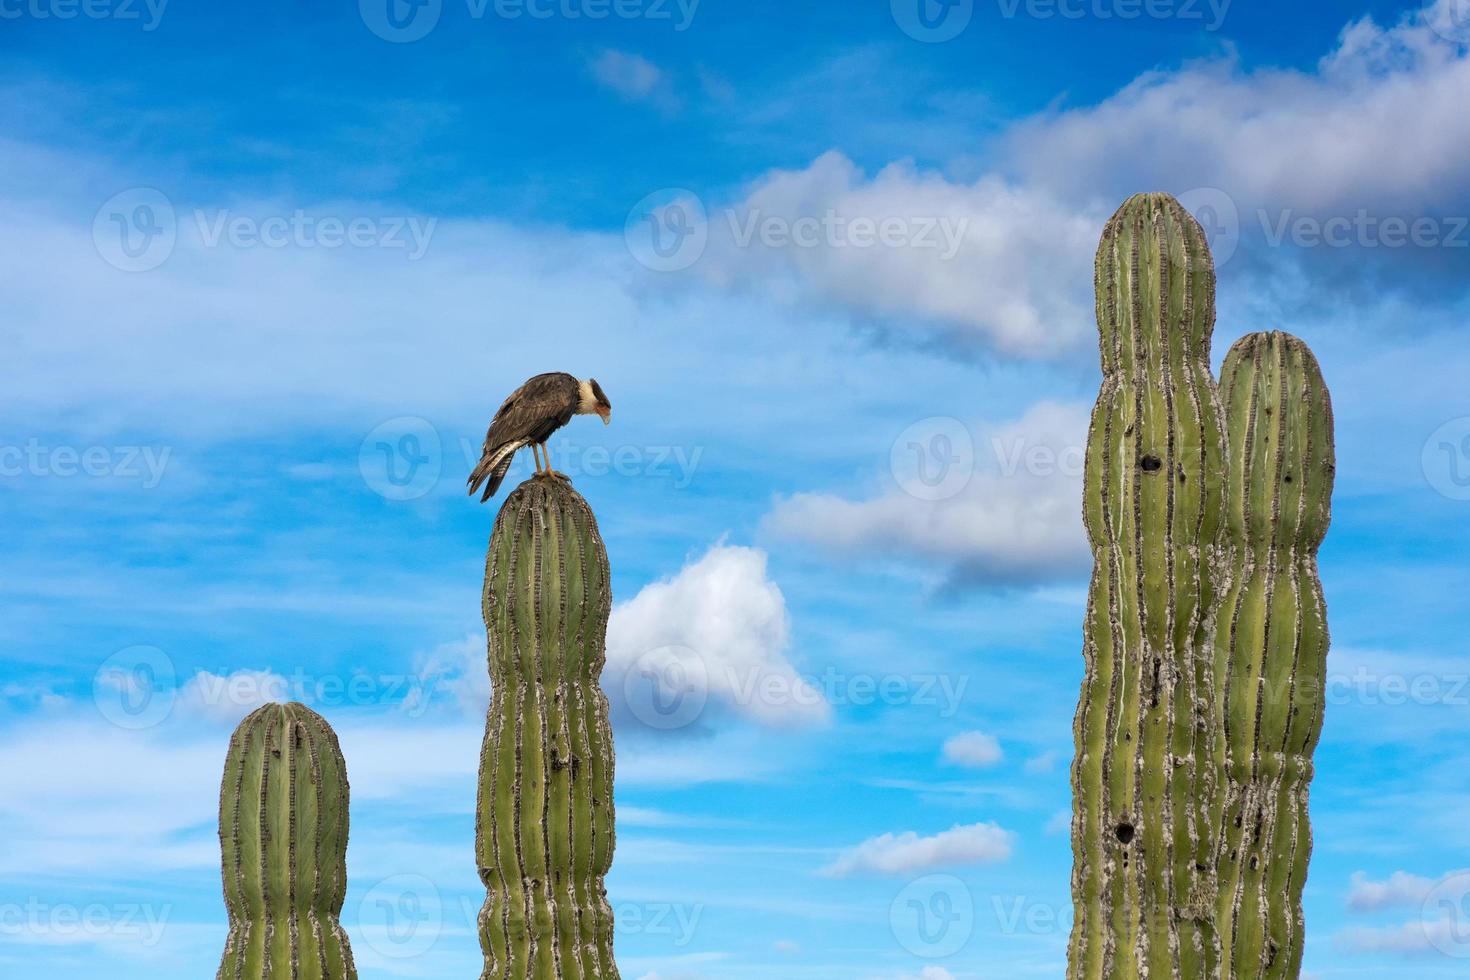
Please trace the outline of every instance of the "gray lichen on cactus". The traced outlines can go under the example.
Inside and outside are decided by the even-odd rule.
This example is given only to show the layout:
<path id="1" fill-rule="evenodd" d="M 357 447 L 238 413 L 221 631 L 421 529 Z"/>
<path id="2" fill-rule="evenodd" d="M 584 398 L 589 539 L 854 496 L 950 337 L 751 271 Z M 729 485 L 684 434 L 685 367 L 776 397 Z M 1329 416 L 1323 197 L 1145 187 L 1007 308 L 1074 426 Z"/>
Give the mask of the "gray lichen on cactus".
<path id="1" fill-rule="evenodd" d="M 496 520 L 488 552 L 483 603 L 493 690 L 480 766 L 477 847 L 479 873 L 488 893 L 478 923 L 485 963 L 482 980 L 615 980 L 619 976 L 613 954 L 613 918 L 603 883 L 614 855 L 614 755 L 607 700 L 599 685 L 611 599 L 607 555 L 593 515 L 585 500 L 560 478 L 542 476 L 527 480 L 508 497 Z"/>
<path id="2" fill-rule="evenodd" d="M 342 980 L 357 977 L 350 947 L 339 920 L 347 886 L 345 859 L 349 828 L 349 791 L 345 763 L 336 735 L 324 719 L 304 705 L 271 704 L 254 711 L 235 729 L 226 760 L 220 798 L 220 833 L 224 895 L 229 917 L 229 935 L 217 980 L 258 980 L 287 977 L 297 980 Z"/>
<path id="3" fill-rule="evenodd" d="M 1192 217 L 1168 194 L 1138 195 L 1124 204 L 1105 227 L 1096 261 L 1097 316 L 1104 378 L 1091 421 L 1085 473 L 1085 524 L 1095 559 L 1084 630 L 1085 675 L 1075 721 L 1073 922 L 1068 978 L 1138 978 L 1190 980 L 1217 975 L 1221 950 L 1214 922 L 1214 856 L 1218 822 L 1218 774 L 1224 758 L 1210 651 L 1214 621 L 1230 564 L 1220 550 L 1226 447 L 1218 395 L 1209 366 L 1215 295 L 1214 267 L 1204 232 Z"/>
<path id="4" fill-rule="evenodd" d="M 1329 525 L 1335 468 L 1332 404 L 1315 358 L 1303 341 L 1282 332 L 1250 334 L 1233 346 L 1225 360 L 1220 381 L 1232 454 L 1229 478 L 1229 528 L 1238 545 L 1239 570 L 1219 618 L 1218 654 L 1227 749 L 1224 817 L 1218 861 L 1220 885 L 1218 919 L 1225 949 L 1225 977 L 1297 978 L 1301 967 L 1305 929 L 1301 902 L 1312 842 L 1307 803 L 1313 753 L 1322 730 L 1329 636 L 1316 555 Z"/>

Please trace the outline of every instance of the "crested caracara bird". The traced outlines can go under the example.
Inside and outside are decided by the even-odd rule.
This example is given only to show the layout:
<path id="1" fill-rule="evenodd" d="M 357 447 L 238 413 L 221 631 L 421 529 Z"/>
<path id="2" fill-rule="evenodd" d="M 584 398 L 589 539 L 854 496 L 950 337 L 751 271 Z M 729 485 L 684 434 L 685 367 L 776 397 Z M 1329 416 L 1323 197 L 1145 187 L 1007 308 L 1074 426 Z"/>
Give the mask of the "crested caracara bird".
<path id="1" fill-rule="evenodd" d="M 536 474 L 566 478 L 552 469 L 545 444 L 551 435 L 577 414 L 596 414 L 609 424 L 611 409 L 609 401 L 597 382 L 591 379 L 581 381 L 567 373 L 553 372 L 535 376 L 527 381 L 506 399 L 492 421 L 484 444 L 482 458 L 469 477 L 468 492 L 472 497 L 483 482 L 486 486 L 481 500 L 486 501 L 497 492 L 518 450 L 530 445 L 536 458 Z M 545 470 L 537 447 L 546 455 Z"/>

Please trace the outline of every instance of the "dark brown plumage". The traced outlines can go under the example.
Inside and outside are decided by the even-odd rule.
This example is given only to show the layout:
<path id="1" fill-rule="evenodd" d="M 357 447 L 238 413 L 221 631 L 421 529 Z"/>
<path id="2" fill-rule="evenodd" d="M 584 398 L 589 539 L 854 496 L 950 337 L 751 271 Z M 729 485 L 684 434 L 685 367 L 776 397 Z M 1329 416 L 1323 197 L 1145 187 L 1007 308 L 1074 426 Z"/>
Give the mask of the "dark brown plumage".
<path id="1" fill-rule="evenodd" d="M 497 412 L 489 428 L 483 449 L 482 458 L 468 478 L 468 494 L 474 495 L 482 483 L 486 485 L 481 501 L 486 501 L 497 492 L 518 450 L 527 446 L 543 448 L 551 435 L 577 414 L 598 414 L 606 423 L 610 421 L 610 404 L 596 380 L 581 381 L 566 372 L 552 372 L 532 377 L 508 397 Z M 560 477 L 551 467 L 548 454 L 546 469 L 542 471 L 539 455 L 537 459 L 537 474 Z"/>

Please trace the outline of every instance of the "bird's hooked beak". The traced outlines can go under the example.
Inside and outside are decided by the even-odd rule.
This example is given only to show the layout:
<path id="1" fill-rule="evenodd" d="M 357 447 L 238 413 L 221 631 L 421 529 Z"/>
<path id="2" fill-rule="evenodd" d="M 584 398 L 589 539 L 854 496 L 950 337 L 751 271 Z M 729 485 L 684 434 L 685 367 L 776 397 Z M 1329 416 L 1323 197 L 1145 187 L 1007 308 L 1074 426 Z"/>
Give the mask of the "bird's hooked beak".
<path id="1" fill-rule="evenodd" d="M 605 426 L 610 424 L 611 408 L 600 407 L 596 409 L 596 413 L 604 422 Z"/>

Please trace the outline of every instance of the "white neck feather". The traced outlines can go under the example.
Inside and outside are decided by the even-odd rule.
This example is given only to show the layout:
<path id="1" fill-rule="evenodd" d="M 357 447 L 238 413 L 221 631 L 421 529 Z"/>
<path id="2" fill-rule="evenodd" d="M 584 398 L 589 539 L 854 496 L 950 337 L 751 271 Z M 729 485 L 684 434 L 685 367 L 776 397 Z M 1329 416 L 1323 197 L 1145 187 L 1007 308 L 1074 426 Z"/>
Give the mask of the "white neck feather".
<path id="1" fill-rule="evenodd" d="M 576 410 L 578 414 L 593 414 L 596 410 L 596 399 L 589 381 L 585 380 L 579 382 L 579 402 Z"/>

